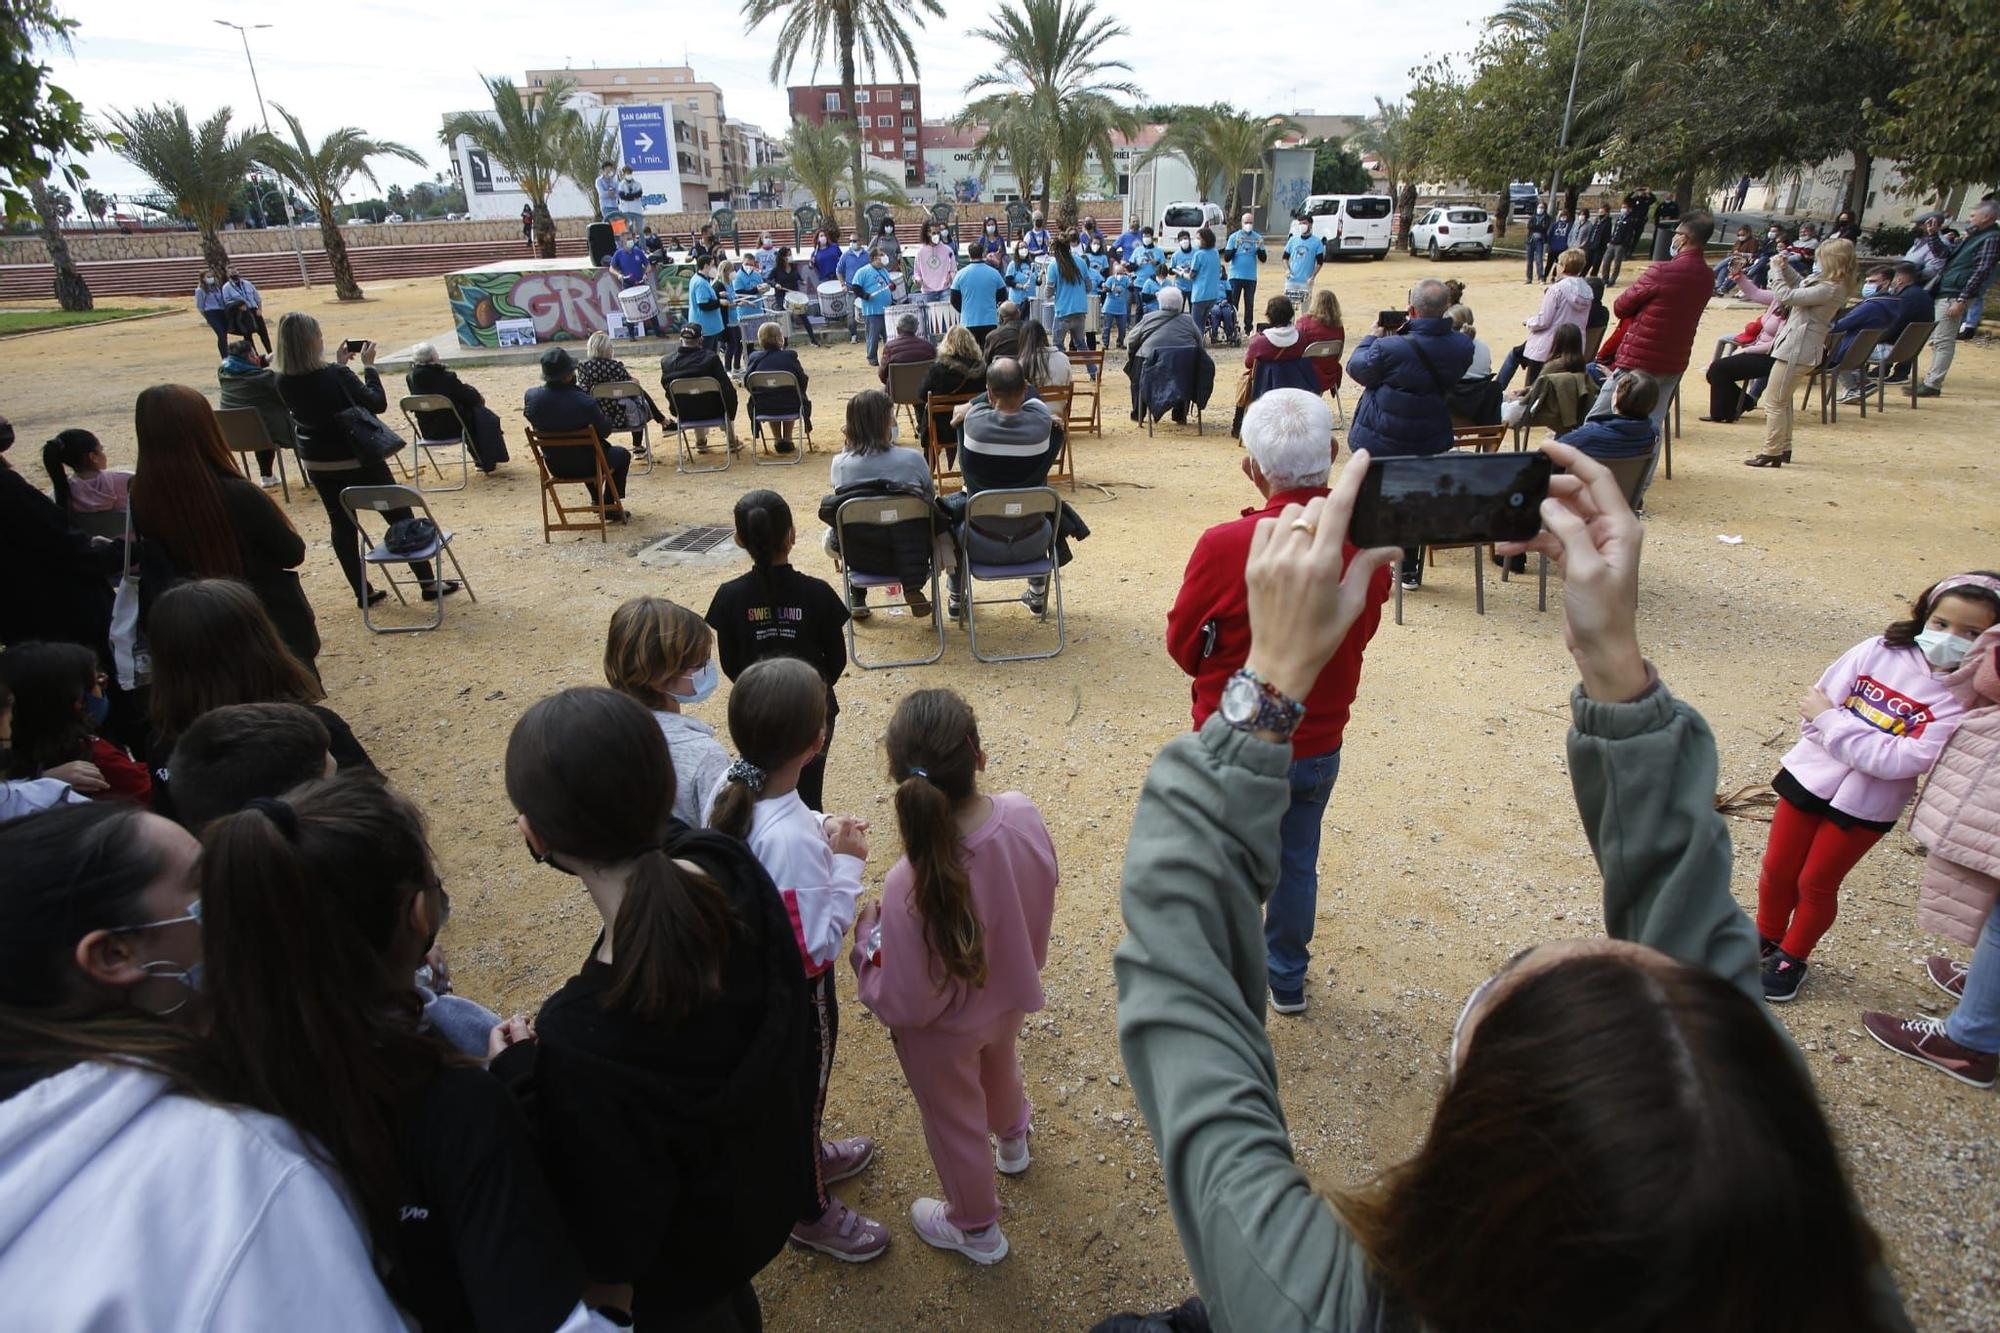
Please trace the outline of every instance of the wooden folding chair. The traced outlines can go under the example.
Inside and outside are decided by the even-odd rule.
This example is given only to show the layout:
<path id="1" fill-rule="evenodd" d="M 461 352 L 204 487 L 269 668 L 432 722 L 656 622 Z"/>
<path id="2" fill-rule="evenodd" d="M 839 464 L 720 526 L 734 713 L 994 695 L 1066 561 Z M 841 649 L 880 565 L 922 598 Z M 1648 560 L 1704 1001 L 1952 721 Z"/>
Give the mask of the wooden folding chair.
<path id="1" fill-rule="evenodd" d="M 422 479 L 426 461 L 441 480 L 446 474 L 446 465 L 438 462 L 435 450 L 456 450 L 461 467 L 461 481 L 455 486 L 439 485 L 428 489 L 438 492 L 464 490 L 469 483 L 471 427 L 451 398 L 440 394 L 415 394 L 400 399 L 400 408 L 412 433 L 412 450 L 417 460 L 415 480 L 417 490 L 425 490 Z M 418 419 L 418 413 L 447 411 L 459 424 L 455 435 L 437 438 L 427 437 Z"/>
<path id="2" fill-rule="evenodd" d="M 919 418 L 923 401 L 922 386 L 935 362 L 930 360 L 891 363 L 887 369 L 887 390 L 894 405 L 907 409 L 914 433 L 922 434 L 922 424 Z"/>
<path id="3" fill-rule="evenodd" d="M 1073 373 L 1069 414 L 1065 421 L 1068 436 L 1086 433 L 1102 438 L 1102 392 L 1105 352 L 1101 350 L 1090 351 L 1075 351 L 1068 354 Z M 1087 400 L 1088 412 L 1080 411 Z M 1074 375 L 1075 371 L 1083 371 L 1081 378 Z"/>
<path id="4" fill-rule="evenodd" d="M 1073 493 L 1076 487 L 1072 449 L 1073 430 L 1067 426 L 1073 405 L 1074 385 L 1040 387 L 1039 392 L 1049 407 L 1051 418 L 1062 430 L 1063 437 L 1062 450 L 1047 477 L 1051 485 L 1059 481 L 1066 481 Z"/>
<path id="5" fill-rule="evenodd" d="M 943 495 L 962 488 L 962 475 L 946 456 L 948 450 L 956 451 L 957 445 L 944 443 L 940 427 L 950 428 L 952 414 L 958 406 L 975 401 L 979 394 L 949 395 L 932 393 L 926 401 L 924 412 L 923 448 L 930 466 L 938 494 Z"/>
<path id="6" fill-rule="evenodd" d="M 289 487 L 284 460 L 285 451 L 273 442 L 259 413 L 253 408 L 223 408 L 215 410 L 215 417 L 226 444 L 239 458 L 239 464 L 247 477 L 258 475 L 251 470 L 254 452 L 268 450 L 275 452 L 282 496 L 289 504 Z"/>
<path id="7" fill-rule="evenodd" d="M 607 415 L 612 414 L 611 402 L 619 402 L 618 420 L 630 421 L 635 413 L 639 421 L 635 450 L 635 465 L 630 471 L 650 475 L 654 465 L 653 450 L 650 436 L 651 412 L 650 396 L 639 383 L 627 380 L 601 383 L 590 387 L 591 396 L 605 406 Z M 622 429 L 634 429 L 628 425 Z M 642 461 L 643 467 L 635 466 Z"/>
<path id="8" fill-rule="evenodd" d="M 592 428 L 570 432 L 540 433 L 529 427 L 525 435 L 539 468 L 545 544 L 555 531 L 597 531 L 601 541 L 608 542 L 608 512 L 623 502 L 612 497 L 613 479 L 602 443 Z M 591 449 L 596 461 L 595 475 L 588 477 L 558 477 L 551 470 L 544 450 L 563 447 Z M 593 488 L 596 496 L 584 505 L 566 505 L 557 488 L 571 485 L 585 487 L 588 496 Z M 591 514 L 592 519 L 572 521 L 571 514 Z M 549 516 L 552 505 L 557 516 L 552 523 Z"/>

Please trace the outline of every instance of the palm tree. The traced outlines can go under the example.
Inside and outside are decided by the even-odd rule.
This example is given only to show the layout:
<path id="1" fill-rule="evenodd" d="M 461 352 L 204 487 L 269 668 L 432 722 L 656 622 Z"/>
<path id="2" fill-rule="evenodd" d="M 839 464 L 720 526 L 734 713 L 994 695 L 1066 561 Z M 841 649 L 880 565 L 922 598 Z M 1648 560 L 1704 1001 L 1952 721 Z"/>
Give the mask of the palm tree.
<path id="1" fill-rule="evenodd" d="M 54 272 L 54 293 L 62 309 L 68 311 L 87 311 L 93 309 L 93 298 L 86 283 L 76 268 L 60 224 L 70 210 L 70 199 L 64 191 L 50 186 L 47 177 L 30 177 L 25 183 Z"/>
<path id="2" fill-rule="evenodd" d="M 314 146 L 297 118 L 280 104 L 272 103 L 289 131 L 289 141 L 267 132 L 254 135 L 249 143 L 253 159 L 300 193 L 310 209 L 318 215 L 323 245 L 330 262 L 337 300 L 361 300 L 364 294 L 356 282 L 336 214 L 344 187 L 357 175 L 373 186 L 379 185 L 367 162 L 375 156 L 389 156 L 424 166 L 424 158 L 413 149 L 398 143 L 370 138 L 355 127 L 339 127 Z"/>
<path id="3" fill-rule="evenodd" d="M 1409 127 L 1407 106 L 1401 99 L 1391 104 L 1376 96 L 1376 117 L 1364 125 L 1355 139 L 1363 151 L 1373 156 L 1386 180 L 1391 197 L 1397 199 L 1402 236 L 1408 239 L 1414 210 L 1418 151 Z"/>
<path id="4" fill-rule="evenodd" d="M 91 187 L 85 187 L 80 193 L 81 202 L 86 214 L 92 221 L 93 231 L 98 222 L 104 219 L 110 209 L 110 201 L 103 193 Z"/>
<path id="5" fill-rule="evenodd" d="M 586 113 L 578 112 L 563 145 L 561 175 L 573 181 L 588 200 L 596 200 L 596 178 L 603 163 L 620 161 L 619 131 L 616 119 L 610 112 L 599 112 L 594 122 Z"/>
<path id="6" fill-rule="evenodd" d="M 769 72 L 773 83 L 788 77 L 798 57 L 810 47 L 814 69 L 832 53 L 837 55 L 841 73 L 842 105 L 847 115 L 854 115 L 857 66 L 875 71 L 878 51 L 898 80 L 919 77 L 920 67 L 910 30 L 922 28 L 925 16 L 944 18 L 946 12 L 939 0 L 744 0 L 745 32 L 782 13 Z M 849 162 L 856 235 L 868 234 L 864 197 L 870 192 L 864 167 L 862 137 L 852 139 Z"/>
<path id="7" fill-rule="evenodd" d="M 522 91 L 505 76 L 483 78 L 493 104 L 492 113 L 455 113 L 447 118 L 439 138 L 448 149 L 462 136 L 487 153 L 497 167 L 514 177 L 529 199 L 538 254 L 544 258 L 556 257 L 555 224 L 548 208 L 547 198 L 565 173 L 565 147 L 580 116 L 568 103 L 576 85 L 572 79 L 556 78 L 539 88 Z"/>
<path id="8" fill-rule="evenodd" d="M 1046 201 L 1060 184 L 1064 193 L 1057 219 L 1063 226 L 1075 223 L 1077 185 L 1092 157 L 1109 170 L 1115 134 L 1135 135 L 1140 127 L 1136 110 L 1120 98 L 1135 102 L 1143 95 L 1134 83 L 1118 75 L 1131 72 L 1127 62 L 1102 57 L 1107 44 L 1131 35 L 1115 18 L 1098 15 L 1095 0 L 1024 0 L 1023 5 L 994 12 L 992 26 L 974 31 L 998 49 L 993 69 L 971 80 L 964 91 L 978 95 L 957 117 L 961 128 L 985 127 L 975 162 L 1005 152 L 1025 193 L 1032 199 L 1038 183 Z"/>
<path id="9" fill-rule="evenodd" d="M 1199 199 L 1207 200 L 1209 191 L 1218 181 L 1224 188 L 1225 216 L 1237 215 L 1242 177 L 1260 170 L 1266 154 L 1288 134 L 1303 134 L 1302 128 L 1288 116 L 1261 117 L 1221 104 L 1204 108 L 1188 108 L 1169 125 L 1160 138 L 1139 160 L 1140 167 L 1161 157 L 1179 157 L 1195 175 Z M 1250 198 L 1240 200 L 1245 209 L 1254 205 L 1254 186 Z"/>
<path id="10" fill-rule="evenodd" d="M 783 138 L 784 158 L 774 167 L 780 178 L 808 193 L 824 219 L 831 223 L 837 204 L 851 182 L 851 134 L 837 121 L 819 125 L 797 120 Z M 880 170 L 866 170 L 863 174 L 863 197 L 852 201 L 864 209 L 871 202 L 905 203 L 908 199 L 899 182 Z"/>
<path id="11" fill-rule="evenodd" d="M 109 111 L 106 118 L 122 138 L 114 150 L 150 178 L 171 201 L 175 211 L 192 222 L 198 233 L 205 263 L 215 273 L 226 272 L 230 261 L 218 233 L 240 191 L 252 161 L 246 136 L 229 134 L 230 107 L 224 106 L 198 125 L 191 123 L 185 107 L 174 101 L 125 112 Z"/>

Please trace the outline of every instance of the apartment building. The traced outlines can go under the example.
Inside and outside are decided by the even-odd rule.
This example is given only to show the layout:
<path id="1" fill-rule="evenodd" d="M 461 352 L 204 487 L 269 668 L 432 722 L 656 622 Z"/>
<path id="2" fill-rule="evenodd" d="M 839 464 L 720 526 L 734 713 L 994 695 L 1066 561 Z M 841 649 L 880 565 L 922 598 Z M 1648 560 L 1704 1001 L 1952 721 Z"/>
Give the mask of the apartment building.
<path id="1" fill-rule="evenodd" d="M 921 91 L 918 84 L 870 82 L 857 86 L 851 107 L 839 85 L 794 85 L 787 89 L 792 118 L 816 124 L 838 121 L 848 123 L 860 133 L 866 155 L 902 163 L 905 188 L 925 185 L 927 178 L 923 152 Z"/>
<path id="2" fill-rule="evenodd" d="M 682 191 L 688 208 L 697 212 L 730 201 L 747 183 L 740 141 L 733 146 L 726 129 L 727 118 L 723 91 L 718 85 L 699 80 L 691 66 L 597 67 L 526 70 L 525 88 L 539 88 L 555 78 L 567 78 L 607 106 L 657 103 L 673 107 L 676 139 L 676 156 L 682 167 Z"/>

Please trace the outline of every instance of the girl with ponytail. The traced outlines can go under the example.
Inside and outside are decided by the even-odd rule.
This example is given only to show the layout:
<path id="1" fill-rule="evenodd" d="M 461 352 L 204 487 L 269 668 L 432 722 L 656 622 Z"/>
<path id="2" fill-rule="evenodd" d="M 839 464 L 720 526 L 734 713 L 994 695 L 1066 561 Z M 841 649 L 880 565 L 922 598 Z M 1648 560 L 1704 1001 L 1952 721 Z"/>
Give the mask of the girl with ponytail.
<path id="1" fill-rule="evenodd" d="M 827 733 L 822 680 L 809 664 L 783 656 L 754 664 L 735 684 L 727 707 L 730 733 L 738 755 L 717 795 L 707 823 L 718 832 L 744 841 L 776 885 L 793 925 L 807 980 L 818 1051 L 817 1084 L 809 1144 L 814 1176 L 791 1235 L 794 1242 L 852 1263 L 873 1259 L 888 1247 L 887 1229 L 829 1194 L 825 1185 L 859 1174 L 873 1161 L 875 1143 L 865 1135 L 826 1142 L 819 1135 L 838 1031 L 837 995 L 831 966 L 856 915 L 867 851 L 867 822 L 851 816 L 826 816 L 808 806 L 801 791 L 801 775 L 823 750 Z"/>
<path id="2" fill-rule="evenodd" d="M 283 798 L 260 798 L 205 828 L 200 869 L 209 1041 L 240 1102 L 280 1116 L 318 1145 L 344 1179 L 371 1234 L 386 1288 L 428 1333 L 434 1330 L 593 1330 L 611 1327 L 581 1304 L 585 1278 L 538 1165 L 524 1119 L 504 1085 L 424 1027 L 413 977 L 447 916 L 449 907 L 416 807 L 369 772 L 346 772 L 295 788 Z M 494 1030 L 491 1053 L 533 1035 L 519 1019 Z"/>
<path id="3" fill-rule="evenodd" d="M 51 479 L 53 495 L 58 508 L 66 512 L 114 512 L 127 510 L 132 473 L 112 469 L 97 437 L 87 430 L 71 428 L 61 431 L 44 445 L 43 460 Z"/>
<path id="4" fill-rule="evenodd" d="M 1058 875 L 1056 852 L 1037 807 L 1021 792 L 982 795 L 976 776 L 987 767 L 973 712 L 961 695 L 929 688 L 904 698 L 889 724 L 886 746 L 904 855 L 888 873 L 881 907 L 863 912 L 851 958 L 862 1003 L 892 1032 L 899 1060 L 921 1112 L 927 1144 L 944 1187 L 945 1200 L 918 1198 L 912 1209 L 913 1224 L 924 1241 L 988 1266 L 1007 1256 L 993 1172 L 1017 1175 L 1029 1168 L 1030 1110 L 1014 1045 L 1023 1017 L 1045 1005 L 1039 974 L 1046 961 Z"/>
<path id="5" fill-rule="evenodd" d="M 697 1328 L 723 1333 L 762 1326 L 751 1278 L 782 1250 L 803 1196 L 814 1187 L 809 1153 L 817 1059 L 800 958 L 784 905 L 757 861 L 739 839 L 689 828 L 674 817 L 677 781 L 666 738 L 642 702 L 605 688 L 578 688 L 543 699 L 522 716 L 507 744 L 504 781 L 530 856 L 582 882 L 602 926 L 583 967 L 540 1009 L 535 1041 L 512 1046 L 494 1060 L 494 1072 L 534 1099 L 543 1161 L 591 1283 L 592 1304 L 616 1305 L 636 1315 L 638 1329 Z"/>

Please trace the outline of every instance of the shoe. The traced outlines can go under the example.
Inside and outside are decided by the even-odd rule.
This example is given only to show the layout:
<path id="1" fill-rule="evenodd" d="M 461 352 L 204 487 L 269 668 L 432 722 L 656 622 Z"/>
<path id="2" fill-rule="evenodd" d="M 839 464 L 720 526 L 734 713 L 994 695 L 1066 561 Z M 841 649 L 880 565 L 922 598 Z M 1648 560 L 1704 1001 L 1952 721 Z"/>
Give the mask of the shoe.
<path id="1" fill-rule="evenodd" d="M 821 1142 L 822 1181 L 826 1184 L 837 1183 L 858 1175 L 871 1164 L 876 1150 L 874 1141 L 866 1135 Z"/>
<path id="2" fill-rule="evenodd" d="M 1928 978 L 1944 993 L 1956 1000 L 1962 999 L 1969 967 L 1944 956 L 1933 956 L 1926 959 L 1925 968 Z"/>
<path id="3" fill-rule="evenodd" d="M 849 612 L 851 620 L 860 621 L 869 619 L 872 615 L 872 610 L 867 604 L 865 590 L 856 589 L 849 602 Z"/>
<path id="4" fill-rule="evenodd" d="M 1703 423 L 1722 424 L 1733 424 L 1736 419 L 1703 415 L 1697 419 Z"/>
<path id="5" fill-rule="evenodd" d="M 927 596 L 921 591 L 911 590 L 906 596 L 906 603 L 913 617 L 920 619 L 929 618 L 933 612 L 933 607 Z"/>
<path id="6" fill-rule="evenodd" d="M 836 1197 L 817 1221 L 795 1225 L 790 1234 L 793 1243 L 850 1263 L 865 1262 L 880 1256 L 889 1245 L 888 1231 L 882 1224 L 854 1211 Z"/>
<path id="7" fill-rule="evenodd" d="M 1779 941 L 1765 938 L 1759 935 L 1759 952 L 1760 964 L 1780 948 Z"/>
<path id="8" fill-rule="evenodd" d="M 1969 340 L 1974 337 L 1978 329 L 1967 327 L 1961 327 L 1956 336 L 1958 340 Z"/>
<path id="9" fill-rule="evenodd" d="M 435 601 L 460 591 L 461 585 L 457 580 L 446 579 L 436 581 L 422 587 L 421 598 L 426 601 Z"/>
<path id="10" fill-rule="evenodd" d="M 1764 997 L 1768 1003 L 1786 1003 L 1796 998 L 1808 972 L 1808 963 L 1789 954 L 1777 947 L 1763 962 L 1761 978 Z"/>
<path id="11" fill-rule="evenodd" d="M 773 450 L 776 454 L 785 455 L 791 455 L 796 453 L 796 447 L 790 439 L 774 441 Z"/>
<path id="12" fill-rule="evenodd" d="M 379 604 L 388 598 L 387 590 L 370 587 L 367 592 L 365 598 L 366 605 L 371 607 Z"/>
<path id="13" fill-rule="evenodd" d="M 1864 1012 L 1861 1020 L 1864 1028 L 1878 1043 L 1895 1053 L 1926 1064 L 1969 1086 L 1985 1089 L 1994 1088 L 2000 1056 L 1966 1048 L 1949 1038 L 1943 1020 L 1924 1017 L 1902 1020 L 1886 1013 Z"/>
<path id="14" fill-rule="evenodd" d="M 949 619 L 956 622 L 963 621 L 966 615 L 966 605 L 963 596 L 957 593 L 951 593 L 948 598 L 947 613 Z"/>
<path id="15" fill-rule="evenodd" d="M 1009 1248 L 1006 1237 L 997 1223 L 978 1232 L 966 1233 L 950 1222 L 947 1216 L 947 1205 L 944 1201 L 930 1198 L 919 1198 L 912 1207 L 912 1222 L 920 1237 L 927 1243 L 937 1248 L 958 1252 L 979 1265 L 990 1266 L 1005 1258 Z"/>
<path id="16" fill-rule="evenodd" d="M 279 488 L 280 484 L 279 478 L 266 474 L 259 477 L 259 483 L 260 487 L 267 490 Z"/>
<path id="17" fill-rule="evenodd" d="M 1421 589 L 1422 584 L 1420 575 L 1406 575 L 1401 576 L 1401 587 L 1406 591 L 1416 591 Z"/>
<path id="18" fill-rule="evenodd" d="M 1864 400 L 1868 396 L 1861 390 L 1848 390 L 1841 393 L 1838 400 L 1843 404 L 1855 404 Z"/>
<path id="19" fill-rule="evenodd" d="M 1789 453 L 1778 455 L 1771 455 L 1759 454 L 1743 461 L 1746 466 L 1761 468 L 1778 468 L 1790 461 Z"/>
<path id="20" fill-rule="evenodd" d="M 1297 1015 L 1306 1011 L 1308 1003 L 1304 990 L 1286 990 L 1274 987 L 1270 990 L 1270 1006 L 1274 1013 L 1286 1015 Z"/>
<path id="21" fill-rule="evenodd" d="M 1032 1135 L 1032 1126 L 1017 1137 L 997 1137 L 996 1166 L 1001 1173 L 1016 1176 L 1023 1174 L 1031 1165 L 1030 1139 Z"/>
<path id="22" fill-rule="evenodd" d="M 1019 599 L 1030 611 L 1035 617 L 1040 618 L 1046 615 L 1047 607 L 1046 592 L 1038 592 L 1031 588 L 1023 593 Z"/>
<path id="23" fill-rule="evenodd" d="M 630 521 L 631 513 L 621 505 L 608 509 L 605 513 L 606 522 L 616 524 L 624 524 Z"/>
<path id="24" fill-rule="evenodd" d="M 1941 396 L 1941 389 L 1922 383 L 1915 383 L 1910 390 L 1911 396 L 1923 398 L 1932 398 Z"/>

